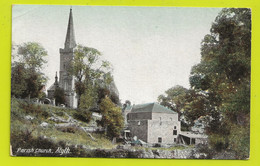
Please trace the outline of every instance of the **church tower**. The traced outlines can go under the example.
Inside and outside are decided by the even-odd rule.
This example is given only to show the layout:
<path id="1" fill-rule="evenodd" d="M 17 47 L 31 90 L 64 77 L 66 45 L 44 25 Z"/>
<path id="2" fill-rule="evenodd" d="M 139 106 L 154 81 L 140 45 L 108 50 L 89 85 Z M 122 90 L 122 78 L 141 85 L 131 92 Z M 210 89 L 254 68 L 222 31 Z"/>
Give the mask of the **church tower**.
<path id="1" fill-rule="evenodd" d="M 63 89 L 65 93 L 66 105 L 67 107 L 76 108 L 77 106 L 77 101 L 76 92 L 74 91 L 75 87 L 74 76 L 69 75 L 69 73 L 68 71 L 70 67 L 72 61 L 74 57 L 74 50 L 76 46 L 75 36 L 73 22 L 72 9 L 70 9 L 69 19 L 68 24 L 66 37 L 65 41 L 64 48 L 60 48 L 60 63 L 59 82 L 59 87 Z"/>

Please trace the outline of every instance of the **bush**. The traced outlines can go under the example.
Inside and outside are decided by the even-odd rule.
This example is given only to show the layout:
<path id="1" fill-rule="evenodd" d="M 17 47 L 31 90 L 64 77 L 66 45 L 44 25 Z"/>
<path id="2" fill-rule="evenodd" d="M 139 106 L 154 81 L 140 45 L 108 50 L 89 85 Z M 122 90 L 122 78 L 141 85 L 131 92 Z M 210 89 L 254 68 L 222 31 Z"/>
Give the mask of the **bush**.
<path id="1" fill-rule="evenodd" d="M 74 126 L 70 126 L 66 127 L 61 127 L 57 129 L 61 131 L 63 132 L 74 133 L 76 133 L 78 130 L 78 128 Z"/>
<path id="2" fill-rule="evenodd" d="M 224 135 L 213 134 L 209 136 L 209 140 L 211 147 L 212 147 L 218 152 L 222 152 L 220 151 L 225 150 L 227 149 L 229 144 L 228 143 L 228 137 Z"/>
<path id="3" fill-rule="evenodd" d="M 24 110 L 26 114 L 32 114 L 36 116 L 38 118 L 42 117 L 46 119 L 51 116 L 50 113 L 42 109 L 43 108 L 39 105 L 29 103 L 23 102 L 25 103 L 21 103 L 21 105 L 20 105 L 23 110 Z"/>
<path id="4" fill-rule="evenodd" d="M 57 116 L 63 117 L 65 115 L 64 112 L 59 112 L 55 113 Z"/>
<path id="5" fill-rule="evenodd" d="M 250 132 L 249 123 L 247 126 L 235 125 L 232 126 L 231 135 L 230 133 L 229 140 L 229 148 L 236 153 L 236 158 L 239 159 L 247 159 L 249 158 L 250 148 Z"/>
<path id="6" fill-rule="evenodd" d="M 11 141 L 12 151 L 12 155 L 17 156 L 42 156 L 61 157 L 86 157 L 88 156 L 85 150 L 81 147 L 76 148 L 75 146 L 71 146 L 67 145 L 64 141 L 60 141 L 56 143 L 53 141 L 47 138 L 45 138 L 41 136 L 37 137 L 33 137 L 32 135 L 32 131 L 26 130 L 27 131 L 13 132 L 11 134 Z M 22 153 L 18 151 L 19 148 L 24 149 L 51 149 L 53 153 Z M 68 148 L 70 149 L 70 153 L 65 154 L 55 153 L 55 152 L 58 148 L 62 148 L 63 149 Z"/>
<path id="7" fill-rule="evenodd" d="M 80 111 L 73 114 L 73 116 L 74 118 L 83 122 L 89 123 L 92 119 L 92 113 L 89 111 L 87 111 L 83 110 L 85 111 Z"/>

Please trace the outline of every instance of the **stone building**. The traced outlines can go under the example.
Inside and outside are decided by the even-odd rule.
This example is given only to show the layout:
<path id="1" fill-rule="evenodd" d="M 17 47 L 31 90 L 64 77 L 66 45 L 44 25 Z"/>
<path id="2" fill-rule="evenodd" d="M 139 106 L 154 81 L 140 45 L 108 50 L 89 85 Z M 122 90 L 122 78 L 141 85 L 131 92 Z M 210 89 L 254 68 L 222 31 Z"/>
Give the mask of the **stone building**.
<path id="1" fill-rule="evenodd" d="M 75 83 L 74 76 L 69 75 L 68 69 L 70 68 L 71 61 L 73 60 L 74 54 L 74 50 L 76 46 L 76 43 L 74 29 L 72 11 L 72 9 L 70 9 L 69 19 L 68 24 L 66 37 L 65 41 L 64 48 L 60 48 L 59 53 L 60 51 L 60 64 L 59 79 L 59 83 L 57 80 L 57 75 L 56 73 L 55 81 L 51 87 L 47 90 L 48 94 L 48 98 L 53 99 L 53 95 L 56 88 L 59 87 L 63 89 L 65 94 L 65 99 L 66 103 L 64 103 L 67 107 L 76 108 L 77 106 L 77 101 L 76 92 L 74 91 L 75 85 Z"/>
<path id="2" fill-rule="evenodd" d="M 129 137 L 132 138 L 136 138 L 149 144 L 177 144 L 175 143 L 181 144 L 185 144 L 189 145 L 192 144 L 207 143 L 207 136 L 203 134 L 200 134 L 192 132 L 185 131 L 181 131 L 181 123 L 178 118 L 178 113 L 175 112 L 163 106 L 156 103 L 152 103 L 136 105 L 131 106 L 131 103 L 125 103 L 123 110 L 123 115 L 125 119 L 125 123 L 126 129 L 124 130 L 125 138 Z"/>
<path id="3" fill-rule="evenodd" d="M 127 124 L 131 137 L 136 137 L 141 140 L 148 143 L 161 143 L 172 144 L 177 143 L 177 139 L 178 135 L 180 132 L 181 124 L 179 120 L 178 119 L 178 114 L 175 112 L 171 110 L 156 103 L 149 103 L 147 104 L 135 105 L 130 108 L 131 107 L 126 107 L 125 112 L 126 113 L 127 112 L 126 119 L 127 117 Z"/>
<path id="4" fill-rule="evenodd" d="M 48 98 L 50 99 L 54 99 L 54 93 L 55 91 L 59 86 L 57 74 L 57 73 L 56 71 L 55 82 L 48 88 L 47 93 L 48 91 Z"/>

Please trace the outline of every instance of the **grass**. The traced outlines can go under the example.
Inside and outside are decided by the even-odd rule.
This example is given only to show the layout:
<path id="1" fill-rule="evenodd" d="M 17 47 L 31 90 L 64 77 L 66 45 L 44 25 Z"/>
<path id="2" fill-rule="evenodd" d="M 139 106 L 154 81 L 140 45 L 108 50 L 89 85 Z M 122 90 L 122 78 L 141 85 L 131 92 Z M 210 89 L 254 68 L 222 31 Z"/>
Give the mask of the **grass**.
<path id="1" fill-rule="evenodd" d="M 23 100 L 15 99 L 13 97 L 11 105 L 11 143 L 13 151 L 17 151 L 18 148 L 45 148 L 70 147 L 74 150 L 72 156 L 83 157 L 102 157 L 121 156 L 121 150 L 124 157 L 137 157 L 139 152 L 153 150 L 151 151 L 158 150 L 172 151 L 178 149 L 182 150 L 188 147 L 181 146 L 173 146 L 168 148 L 160 147 L 140 147 L 136 146 L 132 147 L 128 150 L 116 149 L 118 144 L 113 144 L 104 134 L 96 133 L 87 133 L 79 127 L 96 126 L 95 117 L 88 123 L 78 120 L 75 125 L 61 126 L 62 122 L 56 122 L 50 119 L 52 117 L 56 117 L 61 118 L 64 120 L 68 120 L 69 118 L 73 118 L 77 110 L 73 109 L 64 108 L 48 105 L 35 104 L 27 102 Z M 41 124 L 44 122 L 48 123 L 47 127 L 42 127 Z M 29 115 L 31 119 L 25 118 Z M 18 155 L 25 155 L 23 154 L 15 154 Z M 136 153 L 134 155 L 133 149 Z M 39 154 L 43 156 L 46 154 Z"/>
<path id="2" fill-rule="evenodd" d="M 69 116 L 73 117 L 73 115 L 78 111 L 74 109 L 69 109 L 51 106 L 49 105 L 44 105 L 34 104 L 28 103 L 22 100 L 16 99 L 13 98 L 11 108 L 11 139 L 16 138 L 10 141 L 14 144 L 17 143 L 15 139 L 19 140 L 19 133 L 21 136 L 25 133 L 30 133 L 31 139 L 46 138 L 54 144 L 58 144 L 60 142 L 65 142 L 67 146 L 83 146 L 89 149 L 96 149 L 100 148 L 105 149 L 110 149 L 115 148 L 116 145 L 113 145 L 110 140 L 106 138 L 103 134 L 99 134 L 91 133 L 92 137 L 94 137 L 94 141 L 90 136 L 90 135 L 79 128 L 78 125 L 83 126 L 88 126 L 91 124 L 78 121 L 76 126 L 63 127 L 57 127 L 57 123 L 49 119 L 53 116 L 53 115 L 67 120 Z M 44 122 L 48 122 L 48 127 L 41 127 L 40 124 Z M 24 117 L 30 115 L 34 119 L 29 120 Z M 95 122 L 91 122 L 92 126 Z"/>

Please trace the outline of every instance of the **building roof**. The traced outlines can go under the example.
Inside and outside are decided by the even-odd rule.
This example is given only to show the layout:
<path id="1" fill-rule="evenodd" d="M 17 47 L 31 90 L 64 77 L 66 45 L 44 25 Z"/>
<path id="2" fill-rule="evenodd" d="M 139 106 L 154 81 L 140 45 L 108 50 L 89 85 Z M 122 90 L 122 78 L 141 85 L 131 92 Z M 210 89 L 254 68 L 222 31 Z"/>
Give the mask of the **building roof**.
<path id="1" fill-rule="evenodd" d="M 58 80 L 57 73 L 56 71 L 55 81 L 48 89 L 47 91 L 55 91 L 55 90 L 59 85 Z"/>
<path id="2" fill-rule="evenodd" d="M 208 136 L 203 134 L 197 134 L 192 132 L 184 131 L 180 131 L 182 132 L 178 134 L 191 138 L 208 138 Z"/>
<path id="3" fill-rule="evenodd" d="M 177 114 L 176 112 L 169 109 L 157 103 L 146 103 L 148 104 L 144 104 L 134 105 L 131 112 L 135 112 L 133 113 L 140 112 L 145 112 L 160 113 L 176 114 Z"/>
<path id="4" fill-rule="evenodd" d="M 53 83 L 48 89 L 47 91 L 55 91 L 56 87 L 55 83 Z"/>

